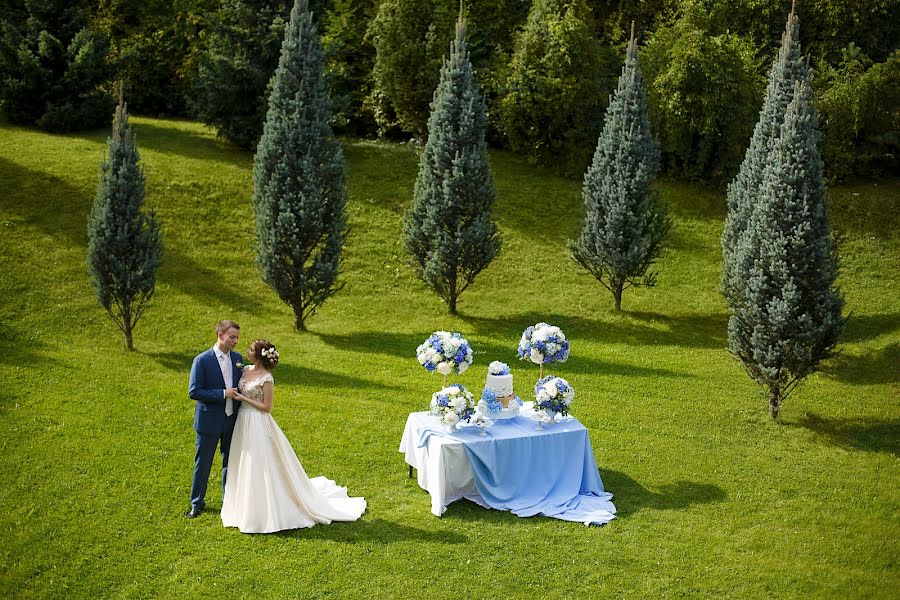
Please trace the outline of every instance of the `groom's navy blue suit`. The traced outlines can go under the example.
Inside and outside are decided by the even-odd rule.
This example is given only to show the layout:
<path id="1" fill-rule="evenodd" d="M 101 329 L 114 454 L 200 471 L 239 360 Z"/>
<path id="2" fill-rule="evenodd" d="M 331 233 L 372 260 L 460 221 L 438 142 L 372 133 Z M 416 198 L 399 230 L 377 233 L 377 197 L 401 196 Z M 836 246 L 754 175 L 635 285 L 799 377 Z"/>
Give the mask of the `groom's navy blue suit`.
<path id="1" fill-rule="evenodd" d="M 191 491 L 191 505 L 201 509 L 205 507 L 205 498 L 208 480 L 216 448 L 220 446 L 223 464 L 222 477 L 223 492 L 225 487 L 230 446 L 240 402 L 233 400 L 233 413 L 230 417 L 225 414 L 226 403 L 224 392 L 226 386 L 217 356 L 212 348 L 196 356 L 191 367 L 189 390 L 189 397 L 196 401 L 194 428 L 197 434 L 195 461 Z M 241 363 L 241 354 L 230 351 L 233 387 L 236 387 L 243 372 L 234 365 Z"/>

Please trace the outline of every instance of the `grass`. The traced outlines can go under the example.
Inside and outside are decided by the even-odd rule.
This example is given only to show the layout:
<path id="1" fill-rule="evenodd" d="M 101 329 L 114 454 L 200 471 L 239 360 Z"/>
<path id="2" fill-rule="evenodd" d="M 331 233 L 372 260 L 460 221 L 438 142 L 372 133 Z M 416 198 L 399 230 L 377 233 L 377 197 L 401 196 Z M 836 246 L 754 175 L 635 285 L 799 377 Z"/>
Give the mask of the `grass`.
<path id="1" fill-rule="evenodd" d="M 55 136 L 0 124 L 0 346 L 5 358 L 0 370 L 0 595 L 22 597 L 162 596 L 436 598 L 475 597 L 893 597 L 900 584 L 900 393 L 900 246 L 898 242 L 898 180 L 831 189 L 833 221 L 844 234 L 842 284 L 852 316 L 840 354 L 787 400 L 778 423 L 768 419 L 763 396 L 725 349 L 727 312 L 718 290 L 723 196 L 680 182 L 658 184 L 676 220 L 659 266 L 658 288 L 629 290 L 617 315 L 610 294 L 568 259 L 564 242 L 579 226 L 579 184 L 538 170 L 510 153 L 492 154 L 503 252 L 461 298 L 461 316 L 452 319 L 405 265 L 399 229 L 416 173 L 416 155 L 410 147 L 346 139 L 351 231 L 344 264 L 345 289 L 325 305 L 304 334 L 293 332 L 291 313 L 260 280 L 252 256 L 251 155 L 220 143 L 205 128 L 191 122 L 133 118 L 148 178 L 148 198 L 162 220 L 165 252 L 154 300 L 136 332 L 137 353 L 124 352 L 123 336 L 95 302 L 85 266 L 86 222 L 107 133 Z M 424 409 L 438 381 L 416 365 L 413 349 L 434 329 L 460 330 L 478 350 L 475 367 L 458 379 L 477 388 L 491 359 L 511 362 L 521 393 L 537 373 L 513 358 L 520 330 L 541 319 L 562 326 L 573 343 L 572 358 L 556 370 L 579 390 L 573 412 L 588 427 L 605 485 L 613 494 L 621 518 L 600 529 L 543 518 L 523 519 L 458 501 L 439 519 L 430 514 L 428 497 L 407 474 L 398 446 L 407 413 Z M 185 520 L 193 454 L 193 406 L 185 390 L 191 358 L 213 343 L 213 324 L 224 316 L 242 323 L 242 350 L 253 337 L 270 337 L 281 349 L 274 414 L 311 475 L 326 474 L 369 500 L 369 510 L 360 522 L 253 537 L 222 528 L 215 509 L 194 521 Z M 220 507 L 216 459 L 208 502 Z"/>

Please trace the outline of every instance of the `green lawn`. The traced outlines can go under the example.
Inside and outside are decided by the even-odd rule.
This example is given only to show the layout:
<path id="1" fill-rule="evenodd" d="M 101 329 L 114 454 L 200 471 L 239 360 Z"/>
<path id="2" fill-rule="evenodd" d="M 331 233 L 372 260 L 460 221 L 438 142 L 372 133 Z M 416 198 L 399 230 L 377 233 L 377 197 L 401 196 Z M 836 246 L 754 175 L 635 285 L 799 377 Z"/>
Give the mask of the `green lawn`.
<path id="1" fill-rule="evenodd" d="M 852 316 L 839 355 L 788 399 L 776 424 L 767 417 L 765 399 L 725 349 L 727 311 L 718 289 L 724 196 L 680 182 L 658 185 L 676 220 L 659 267 L 658 288 L 627 291 L 618 315 L 609 293 L 568 259 L 564 242 L 578 230 L 580 187 L 503 152 L 491 155 L 498 194 L 496 216 L 505 241 L 500 256 L 461 298 L 461 315 L 453 319 L 406 265 L 399 233 L 417 169 L 413 147 L 347 140 L 351 235 L 344 264 L 345 288 L 310 321 L 310 333 L 294 333 L 290 311 L 258 278 L 252 250 L 251 155 L 220 143 L 204 127 L 190 122 L 133 118 L 148 178 L 148 198 L 162 221 L 165 251 L 154 300 L 136 332 L 137 353 L 126 353 L 121 333 L 97 304 L 85 269 L 86 225 L 107 133 L 55 136 L 0 124 L 0 343 L 5 359 L 0 367 L 0 597 L 155 596 L 437 598 L 476 597 L 895 597 L 900 585 L 900 274 L 900 180 L 831 189 L 833 221 L 844 234 L 842 284 Z M 435 329 L 460 330 L 477 350 L 475 366 L 457 380 L 479 389 L 491 359 L 510 362 L 520 394 L 538 377 L 535 367 L 514 361 L 520 330 L 540 320 L 560 325 L 572 341 L 572 358 L 554 371 L 570 380 L 578 391 L 573 413 L 588 427 L 605 485 L 614 495 L 620 518 L 600 529 L 544 518 L 524 519 L 459 501 L 441 519 L 431 516 L 429 498 L 408 476 L 398 446 L 407 413 L 424 409 L 439 382 L 416 363 L 414 348 Z M 261 537 L 223 529 L 215 509 L 192 521 L 185 520 L 193 459 L 193 402 L 186 397 L 191 357 L 212 344 L 214 322 L 227 316 L 242 324 L 242 351 L 253 337 L 269 337 L 281 350 L 274 415 L 311 475 L 326 474 L 370 502 L 363 520 Z M 218 508 L 218 458 L 207 500 Z"/>

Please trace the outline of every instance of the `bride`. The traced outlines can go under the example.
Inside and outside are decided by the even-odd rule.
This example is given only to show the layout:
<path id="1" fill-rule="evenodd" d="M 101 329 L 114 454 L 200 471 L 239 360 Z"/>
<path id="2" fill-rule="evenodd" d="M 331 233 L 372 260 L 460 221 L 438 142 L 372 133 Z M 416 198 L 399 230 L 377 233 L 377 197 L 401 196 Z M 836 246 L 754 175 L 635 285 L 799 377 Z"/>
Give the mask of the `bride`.
<path id="1" fill-rule="evenodd" d="M 348 497 L 347 489 L 324 477 L 309 478 L 285 436 L 270 414 L 273 404 L 274 380 L 271 372 L 278 363 L 279 353 L 271 343 L 265 340 L 255 340 L 250 347 L 247 355 L 254 365 L 245 367 L 239 385 L 240 394 L 236 398 L 242 402 L 235 426 L 228 463 L 228 476 L 221 513 L 224 526 L 238 528 L 245 533 L 268 533 L 289 529 L 304 528 L 336 521 L 355 521 L 366 511 L 366 499 Z"/>

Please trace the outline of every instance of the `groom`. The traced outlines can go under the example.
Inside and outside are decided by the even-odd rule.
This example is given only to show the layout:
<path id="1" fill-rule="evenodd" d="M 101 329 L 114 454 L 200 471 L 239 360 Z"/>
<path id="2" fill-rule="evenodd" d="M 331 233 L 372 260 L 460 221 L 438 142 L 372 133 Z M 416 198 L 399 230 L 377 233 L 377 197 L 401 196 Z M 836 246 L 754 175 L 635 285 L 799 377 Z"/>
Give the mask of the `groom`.
<path id="1" fill-rule="evenodd" d="M 224 494 L 230 446 L 240 402 L 235 399 L 238 392 L 237 385 L 242 373 L 241 354 L 232 351 L 238 342 L 240 329 L 234 321 L 222 320 L 216 326 L 217 341 L 213 347 L 195 357 L 191 369 L 189 387 L 189 397 L 196 401 L 194 428 L 196 432 L 196 449 L 191 494 L 191 509 L 184 515 L 192 519 L 200 516 L 204 508 L 208 480 L 216 448 L 220 447 L 222 458 L 222 485 Z"/>

